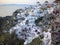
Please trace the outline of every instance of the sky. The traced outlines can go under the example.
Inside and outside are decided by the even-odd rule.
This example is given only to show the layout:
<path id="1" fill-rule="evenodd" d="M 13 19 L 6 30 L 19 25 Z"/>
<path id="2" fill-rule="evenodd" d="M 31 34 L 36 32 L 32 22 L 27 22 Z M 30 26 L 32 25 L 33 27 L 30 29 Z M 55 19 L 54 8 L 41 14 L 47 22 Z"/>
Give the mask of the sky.
<path id="1" fill-rule="evenodd" d="M 0 4 L 34 4 L 38 1 L 40 1 L 42 3 L 47 0 L 0 0 Z M 52 2 L 54 0 L 49 0 L 47 1 Z"/>

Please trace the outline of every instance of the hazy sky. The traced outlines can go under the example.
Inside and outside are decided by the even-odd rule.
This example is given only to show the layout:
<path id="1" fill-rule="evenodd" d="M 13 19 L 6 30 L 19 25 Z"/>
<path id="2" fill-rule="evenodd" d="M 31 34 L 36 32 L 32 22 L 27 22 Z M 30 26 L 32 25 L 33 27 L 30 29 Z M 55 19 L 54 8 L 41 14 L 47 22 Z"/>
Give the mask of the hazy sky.
<path id="1" fill-rule="evenodd" d="M 42 3 L 47 0 L 4 0 L 0 0 L 0 4 L 12 4 L 10 3 L 15 4 L 34 4 L 38 1 L 40 1 Z M 52 2 L 52 0 L 48 0 L 50 2 Z"/>

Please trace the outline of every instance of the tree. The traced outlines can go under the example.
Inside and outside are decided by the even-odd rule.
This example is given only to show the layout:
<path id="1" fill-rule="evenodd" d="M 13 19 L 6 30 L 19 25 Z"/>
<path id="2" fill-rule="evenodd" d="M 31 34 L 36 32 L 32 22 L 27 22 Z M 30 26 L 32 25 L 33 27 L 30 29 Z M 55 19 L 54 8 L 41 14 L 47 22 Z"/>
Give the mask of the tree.
<path id="1" fill-rule="evenodd" d="M 31 43 L 29 44 L 32 45 L 42 45 L 43 41 L 38 37 L 38 38 L 33 39 Z"/>

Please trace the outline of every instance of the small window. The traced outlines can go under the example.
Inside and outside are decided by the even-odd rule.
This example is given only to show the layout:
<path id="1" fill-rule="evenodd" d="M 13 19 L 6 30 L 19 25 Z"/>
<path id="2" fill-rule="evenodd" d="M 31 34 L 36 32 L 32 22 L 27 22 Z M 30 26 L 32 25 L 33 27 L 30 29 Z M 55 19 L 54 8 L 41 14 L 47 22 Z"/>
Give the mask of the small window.
<path id="1" fill-rule="evenodd" d="M 19 33 L 20 33 L 20 32 L 19 31 Z"/>
<path id="2" fill-rule="evenodd" d="M 40 32 L 37 32 L 37 34 L 40 34 Z"/>
<path id="3" fill-rule="evenodd" d="M 55 27 L 58 28 L 58 26 Z"/>
<path id="4" fill-rule="evenodd" d="M 34 31 L 37 32 L 37 30 Z"/>
<path id="5" fill-rule="evenodd" d="M 60 31 L 60 30 L 58 31 L 59 33 Z"/>

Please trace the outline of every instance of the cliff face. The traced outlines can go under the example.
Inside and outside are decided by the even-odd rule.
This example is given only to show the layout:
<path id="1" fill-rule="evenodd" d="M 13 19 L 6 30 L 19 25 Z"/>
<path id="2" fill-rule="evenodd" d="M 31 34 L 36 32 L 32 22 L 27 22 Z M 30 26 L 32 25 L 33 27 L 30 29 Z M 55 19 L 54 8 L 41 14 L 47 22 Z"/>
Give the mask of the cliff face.
<path id="1" fill-rule="evenodd" d="M 60 45 L 60 17 L 60 13 L 58 14 L 59 16 L 56 17 L 56 20 L 52 21 L 54 22 L 53 25 L 54 23 L 52 30 L 52 41 L 53 45 Z M 57 8 L 60 12 L 60 1 L 60 0 L 55 0 L 58 2 L 57 5 L 58 3 Z"/>
<path id="2" fill-rule="evenodd" d="M 51 27 L 52 26 L 51 36 L 52 40 L 52 44 L 55 45 L 60 45 L 60 14 L 58 14 L 59 16 L 58 15 L 54 21 L 52 21 L 51 25 L 52 23 Z"/>

